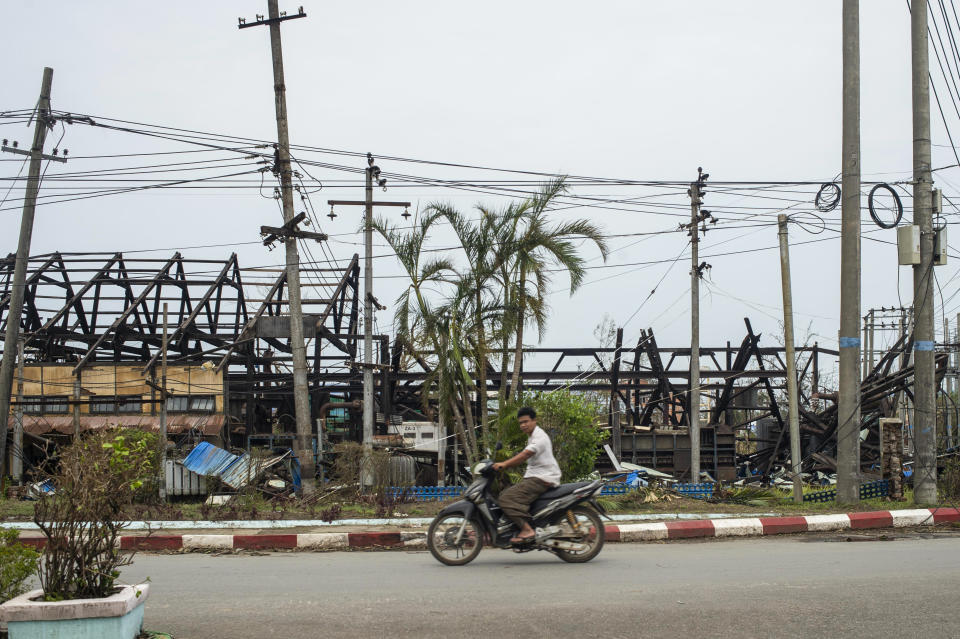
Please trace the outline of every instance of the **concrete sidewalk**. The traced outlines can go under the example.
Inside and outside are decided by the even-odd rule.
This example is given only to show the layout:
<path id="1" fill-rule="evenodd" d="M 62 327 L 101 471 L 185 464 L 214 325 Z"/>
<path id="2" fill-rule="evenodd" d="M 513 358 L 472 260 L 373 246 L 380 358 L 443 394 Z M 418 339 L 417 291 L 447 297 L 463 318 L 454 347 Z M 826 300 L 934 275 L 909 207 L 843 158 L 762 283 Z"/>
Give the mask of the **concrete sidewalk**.
<path id="1" fill-rule="evenodd" d="M 214 535 L 206 528 L 186 528 L 178 530 L 167 527 L 154 535 L 144 530 L 121 537 L 121 548 L 160 551 L 290 550 L 420 549 L 426 546 L 426 526 L 401 527 L 389 524 L 377 526 L 344 525 L 333 532 L 326 526 L 303 526 L 285 529 L 283 533 L 270 529 L 221 529 Z M 949 522 L 960 522 L 960 508 L 936 508 L 803 516 L 733 518 L 723 517 L 638 523 L 616 523 L 605 526 L 605 539 L 609 542 L 636 542 L 715 537 L 760 536 L 795 533 L 926 526 Z M 46 539 L 30 530 L 20 538 L 25 544 L 42 548 Z"/>

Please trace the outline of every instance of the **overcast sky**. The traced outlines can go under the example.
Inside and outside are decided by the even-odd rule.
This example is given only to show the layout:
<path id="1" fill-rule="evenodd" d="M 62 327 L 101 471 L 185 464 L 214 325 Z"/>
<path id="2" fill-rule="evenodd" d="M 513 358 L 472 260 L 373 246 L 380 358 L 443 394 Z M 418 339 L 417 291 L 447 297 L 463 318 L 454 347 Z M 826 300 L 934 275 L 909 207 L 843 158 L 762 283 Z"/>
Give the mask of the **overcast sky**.
<path id="1" fill-rule="evenodd" d="M 308 18 L 283 23 L 283 39 L 291 139 L 294 144 L 460 164 L 636 180 L 693 180 L 700 165 L 717 181 L 832 181 L 840 171 L 841 95 L 841 4 L 838 0 L 764 1 L 711 2 L 303 2 Z M 34 106 L 44 65 L 54 68 L 53 106 L 76 113 L 259 139 L 276 138 L 268 29 L 237 29 L 237 17 L 266 13 L 266 1 L 198 2 L 5 2 L 0 9 L 5 38 L 0 111 Z M 179 246 L 238 244 L 182 251 L 193 257 L 224 257 L 236 249 L 244 266 L 280 263 L 281 254 L 256 245 L 258 226 L 280 220 L 277 204 L 254 188 L 155 190 L 49 204 L 38 208 L 32 252 L 165 249 L 149 255 L 167 257 Z M 554 281 L 553 314 L 543 346 L 593 345 L 593 329 L 607 313 L 626 328 L 626 343 L 635 343 L 641 328 L 654 327 L 661 346 L 682 345 L 689 341 L 689 259 L 684 252 L 685 233 L 612 238 L 607 266 L 585 245 L 592 269 L 584 287 L 571 299 L 561 276 Z M 752 191 L 707 194 L 705 206 L 731 207 L 700 247 L 713 267 L 702 291 L 702 340 L 705 345 L 740 344 L 747 315 L 773 344 L 781 311 L 778 251 L 735 252 L 776 246 L 776 212 L 810 212 L 816 187 L 789 187 L 791 193 Z M 910 179 L 911 147 L 909 14 L 902 0 L 861 2 L 862 74 L 862 164 L 865 181 Z M 798 339 L 810 324 L 821 344 L 835 348 L 839 313 L 839 208 L 825 215 L 827 230 L 814 236 L 817 224 L 790 226 Z M 674 229 L 688 210 L 685 188 L 634 186 L 577 186 L 574 195 L 608 199 L 643 198 L 622 206 L 590 207 L 597 200 L 569 199 L 557 219 L 587 218 L 617 235 Z M 897 265 L 893 230 L 879 231 L 865 214 L 864 228 L 874 240 L 863 242 L 863 308 L 898 305 L 911 302 L 912 272 Z M 342 209 L 333 223 L 325 217 L 327 198 L 362 198 L 358 174 L 310 166 L 325 188 L 311 195 L 336 259 L 361 251 L 358 210 Z M 190 146 L 75 124 L 67 127 L 62 143 L 73 156 L 159 152 Z M 450 201 L 468 211 L 478 200 L 497 207 L 505 200 L 490 194 L 401 183 L 378 197 L 415 202 Z M 527 176 L 382 160 L 383 171 L 459 180 L 531 179 Z M 178 156 L 76 160 L 49 168 L 48 178 L 61 172 L 165 163 Z M 14 189 L 0 214 L 0 252 L 15 252 L 21 194 Z M 957 313 L 958 262 L 936 269 L 948 315 Z M 362 168 L 362 158 L 302 151 L 301 159 Z M 19 124 L 0 126 L 1 135 L 28 147 L 32 131 Z M 377 277 L 376 297 L 393 301 L 403 280 Z M 952 198 L 960 178 L 955 168 L 937 172 L 935 179 Z M 0 177 L 15 177 L 22 163 L 11 155 L 0 162 Z M 388 256 L 376 260 L 376 275 L 398 275 L 398 265 Z M 934 148 L 934 167 L 955 163 L 950 148 Z M 454 246 L 449 230 L 439 229 L 431 247 Z M 947 144 L 934 103 L 933 142 Z M 47 181 L 46 186 L 78 192 L 77 185 Z M 378 315 L 380 328 L 389 326 L 390 310 Z M 295 12 L 298 4 L 283 1 L 280 8 Z M 398 209 L 381 211 L 402 223 Z M 902 191 L 908 221 L 911 199 Z"/>

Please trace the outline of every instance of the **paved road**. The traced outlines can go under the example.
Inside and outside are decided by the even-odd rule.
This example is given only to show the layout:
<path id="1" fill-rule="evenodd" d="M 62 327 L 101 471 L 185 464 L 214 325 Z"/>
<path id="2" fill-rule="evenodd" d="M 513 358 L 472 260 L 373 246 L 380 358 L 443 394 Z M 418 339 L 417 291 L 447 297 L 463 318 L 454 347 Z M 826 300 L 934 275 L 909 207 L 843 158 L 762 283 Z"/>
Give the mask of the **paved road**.
<path id="1" fill-rule="evenodd" d="M 597 559 L 586 565 L 568 565 L 545 553 L 518 554 L 487 549 L 469 566 L 454 569 L 437 564 L 426 552 L 277 553 L 264 556 L 140 555 L 124 576 L 128 581 L 149 576 L 154 584 L 146 615 L 147 628 L 171 632 L 179 639 L 357 637 L 567 637 L 765 637 L 960 637 L 960 537 L 912 535 L 897 540 L 850 543 L 827 537 L 762 538 L 688 543 L 608 545 Z"/>

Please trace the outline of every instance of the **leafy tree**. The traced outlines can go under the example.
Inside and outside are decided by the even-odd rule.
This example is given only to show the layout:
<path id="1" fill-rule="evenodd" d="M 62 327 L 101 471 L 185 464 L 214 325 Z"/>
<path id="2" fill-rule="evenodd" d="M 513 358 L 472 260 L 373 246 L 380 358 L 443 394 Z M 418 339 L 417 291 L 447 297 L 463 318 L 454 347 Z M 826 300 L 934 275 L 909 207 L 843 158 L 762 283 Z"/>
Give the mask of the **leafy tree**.
<path id="1" fill-rule="evenodd" d="M 530 406 L 537 412 L 537 425 L 544 429 L 551 438 L 554 454 L 561 469 L 563 482 L 575 481 L 584 477 L 593 471 L 596 459 L 607 436 L 597 423 L 606 408 L 582 394 L 566 390 L 558 390 L 544 393 L 524 393 L 520 402 L 511 402 L 504 406 L 496 417 L 504 447 L 501 453 L 504 459 L 516 454 L 526 445 L 527 437 L 520 429 L 516 413 L 519 406 Z"/>

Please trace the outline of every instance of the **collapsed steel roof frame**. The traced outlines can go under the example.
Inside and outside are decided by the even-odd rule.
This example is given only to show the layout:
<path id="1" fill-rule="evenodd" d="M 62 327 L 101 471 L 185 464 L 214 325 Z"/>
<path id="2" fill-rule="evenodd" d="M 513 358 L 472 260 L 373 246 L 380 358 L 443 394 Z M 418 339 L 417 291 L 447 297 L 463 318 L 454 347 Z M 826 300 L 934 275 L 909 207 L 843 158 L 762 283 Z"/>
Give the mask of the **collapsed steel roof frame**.
<path id="1" fill-rule="evenodd" d="M 245 403 L 243 417 L 233 416 L 250 434 L 258 429 L 257 405 L 282 413 L 292 399 L 289 340 L 279 333 L 262 330 L 268 319 L 286 316 L 286 277 L 283 269 L 242 269 L 235 253 L 225 260 L 187 259 L 178 252 L 167 259 L 132 257 L 116 254 L 58 253 L 30 257 L 22 325 L 29 355 L 38 362 L 74 363 L 74 370 L 99 363 L 142 363 L 144 374 L 155 374 L 161 345 L 163 302 L 172 305 L 169 328 L 169 362 L 197 364 L 208 361 L 218 370 L 226 369 L 229 398 Z M 524 353 L 557 356 L 551 370 L 520 370 L 524 389 L 548 391 L 561 388 L 610 394 L 612 410 L 619 403 L 630 417 L 628 426 L 682 426 L 688 413 L 689 348 L 660 348 L 651 330 L 643 330 L 636 346 L 624 348 L 619 330 L 615 348 L 527 348 Z M 750 456 L 755 465 L 769 473 L 774 463 L 783 459 L 790 437 L 777 398 L 786 376 L 783 347 L 761 347 L 749 321 L 745 319 L 747 333 L 739 347 L 701 347 L 703 391 L 714 398 L 709 422 L 741 428 L 764 416 L 772 416 L 780 426 L 777 441 Z M 309 388 L 317 407 L 334 396 L 347 401 L 362 396 L 362 382 L 358 356 L 359 267 L 356 254 L 345 268 L 305 268 L 306 288 L 323 291 L 322 297 L 305 297 L 305 304 L 320 308 L 308 317 L 313 329 Z M 400 413 L 423 419 L 421 387 L 431 370 L 424 357 L 413 357 L 420 370 L 400 370 L 404 354 L 384 336 L 377 336 L 379 368 L 377 386 L 381 415 Z M 819 390 L 819 356 L 838 353 L 815 345 L 796 349 L 800 355 L 801 431 L 807 439 L 805 455 L 827 453 L 836 422 L 835 407 L 813 411 L 810 396 Z M 897 355 L 910 350 L 910 341 L 904 336 L 863 381 L 865 427 L 872 428 L 880 414 L 890 413 L 890 395 L 910 392 L 913 371 L 907 363 L 892 371 Z M 759 387 L 768 398 L 743 424 L 730 424 L 734 409 L 748 408 L 736 399 Z M 12 256 L 0 261 L 0 331 L 5 325 L 14 263 Z M 501 383 L 501 373 L 488 363 L 488 391 L 495 392 Z M 588 357 L 590 368 L 560 366 Z M 253 297 L 253 288 L 270 286 L 260 300 Z"/>
<path id="2" fill-rule="evenodd" d="M 256 324 L 263 318 L 284 316 L 287 308 L 286 277 L 284 269 L 242 269 L 235 253 L 224 260 L 185 258 L 179 251 L 166 259 L 128 257 L 121 253 L 53 253 L 29 258 L 21 331 L 29 359 L 39 363 L 72 363 L 75 372 L 102 363 L 142 363 L 144 375 L 157 375 L 163 329 L 163 305 L 168 304 L 168 363 L 174 365 L 210 363 L 225 371 L 230 399 L 247 400 L 247 426 L 257 401 L 283 411 L 284 400 L 258 373 L 269 369 L 291 351 L 288 337 L 259 335 Z M 305 277 L 304 288 L 319 293 L 304 296 L 304 304 L 318 310 L 308 317 L 315 323 L 310 381 L 312 390 L 327 395 L 341 389 L 329 388 L 324 364 L 333 361 L 351 371 L 357 355 L 358 292 L 359 270 L 357 254 L 342 268 L 302 268 Z M 13 255 L 0 260 L 0 332 L 6 326 L 14 266 Z M 264 296 L 255 292 L 270 287 Z"/>

